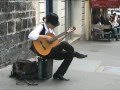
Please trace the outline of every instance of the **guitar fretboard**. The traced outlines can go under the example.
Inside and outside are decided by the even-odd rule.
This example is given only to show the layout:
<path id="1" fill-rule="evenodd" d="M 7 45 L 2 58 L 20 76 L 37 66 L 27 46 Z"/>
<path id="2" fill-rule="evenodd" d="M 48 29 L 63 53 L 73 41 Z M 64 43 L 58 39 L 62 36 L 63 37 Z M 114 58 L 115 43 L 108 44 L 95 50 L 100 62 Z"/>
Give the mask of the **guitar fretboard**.
<path id="1" fill-rule="evenodd" d="M 66 32 L 68 31 L 64 32 L 60 34 L 59 35 L 54 37 L 49 40 L 50 43 L 53 42 L 62 36 L 68 33 Z"/>
<path id="2" fill-rule="evenodd" d="M 62 36 L 65 35 L 70 34 L 66 31 L 62 33 L 57 36 L 54 37 L 49 40 L 49 43 L 53 42 Z M 70 32 L 74 31 L 76 28 L 74 27 L 70 28 L 72 29 L 68 28 L 71 30 Z"/>

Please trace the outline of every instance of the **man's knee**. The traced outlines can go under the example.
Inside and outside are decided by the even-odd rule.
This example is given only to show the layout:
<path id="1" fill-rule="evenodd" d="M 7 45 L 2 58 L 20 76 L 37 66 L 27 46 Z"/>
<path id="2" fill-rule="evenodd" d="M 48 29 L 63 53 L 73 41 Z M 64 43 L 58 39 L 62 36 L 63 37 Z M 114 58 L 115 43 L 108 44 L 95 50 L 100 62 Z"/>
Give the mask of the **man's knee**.
<path id="1" fill-rule="evenodd" d="M 73 46 L 68 43 L 69 42 L 64 41 L 60 43 L 64 46 L 64 47 L 68 49 L 72 52 L 74 52 L 74 50 Z"/>

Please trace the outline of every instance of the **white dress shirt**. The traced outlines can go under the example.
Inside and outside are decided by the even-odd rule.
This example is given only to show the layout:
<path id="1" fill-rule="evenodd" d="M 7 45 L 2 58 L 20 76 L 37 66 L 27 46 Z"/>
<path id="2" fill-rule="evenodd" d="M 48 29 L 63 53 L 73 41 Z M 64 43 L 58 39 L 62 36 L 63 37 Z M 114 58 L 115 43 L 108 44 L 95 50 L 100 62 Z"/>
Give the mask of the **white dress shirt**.
<path id="1" fill-rule="evenodd" d="M 29 39 L 32 40 L 37 40 L 39 37 L 40 32 L 43 30 L 43 26 L 44 24 L 45 30 L 45 34 L 50 33 L 54 34 L 55 35 L 54 31 L 46 26 L 45 22 L 42 26 L 42 24 L 41 24 L 37 26 L 36 27 L 33 31 L 32 30 L 28 36 Z"/>

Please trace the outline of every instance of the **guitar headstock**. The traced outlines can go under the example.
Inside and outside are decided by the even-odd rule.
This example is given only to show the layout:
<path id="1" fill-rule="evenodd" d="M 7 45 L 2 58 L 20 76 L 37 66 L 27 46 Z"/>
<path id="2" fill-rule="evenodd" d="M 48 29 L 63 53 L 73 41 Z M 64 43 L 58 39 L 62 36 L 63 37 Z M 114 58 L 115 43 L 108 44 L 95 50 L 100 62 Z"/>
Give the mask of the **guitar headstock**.
<path id="1" fill-rule="evenodd" d="M 74 27 L 69 27 L 67 33 L 68 33 L 72 32 L 76 30 L 76 27 L 72 26 Z"/>
<path id="2" fill-rule="evenodd" d="M 73 26 L 72 29 L 75 30 L 76 30 L 76 27 Z"/>

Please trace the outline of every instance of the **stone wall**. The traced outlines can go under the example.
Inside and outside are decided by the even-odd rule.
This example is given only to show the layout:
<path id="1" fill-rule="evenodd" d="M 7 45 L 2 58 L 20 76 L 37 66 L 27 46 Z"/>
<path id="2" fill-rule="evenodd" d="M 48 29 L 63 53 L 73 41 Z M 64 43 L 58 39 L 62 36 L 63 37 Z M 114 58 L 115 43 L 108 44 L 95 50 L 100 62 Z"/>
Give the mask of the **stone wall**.
<path id="1" fill-rule="evenodd" d="M 30 31 L 32 30 L 36 23 L 35 16 L 35 7 L 34 9 L 33 4 L 34 0 L 0 0 L 0 68 L 9 64 L 10 64 L 18 59 L 23 58 L 27 55 L 26 54 L 29 50 L 29 42 L 28 38 L 27 38 Z"/>

